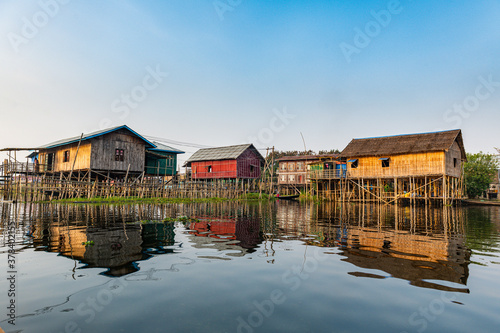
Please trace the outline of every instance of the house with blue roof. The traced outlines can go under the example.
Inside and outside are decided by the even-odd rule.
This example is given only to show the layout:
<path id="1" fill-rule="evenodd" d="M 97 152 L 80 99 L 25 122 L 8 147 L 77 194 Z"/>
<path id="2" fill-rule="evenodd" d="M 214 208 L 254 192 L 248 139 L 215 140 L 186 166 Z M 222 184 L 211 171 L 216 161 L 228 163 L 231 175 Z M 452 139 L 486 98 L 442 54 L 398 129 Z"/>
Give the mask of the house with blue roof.
<path id="1" fill-rule="evenodd" d="M 177 155 L 185 152 L 158 142 L 150 141 L 127 126 L 122 125 L 57 141 L 36 148 L 35 152 L 31 153 L 28 157 L 32 158 L 37 166 L 37 171 L 50 173 L 83 172 L 89 171 L 110 177 L 118 177 L 126 175 L 175 176 L 177 168 Z"/>

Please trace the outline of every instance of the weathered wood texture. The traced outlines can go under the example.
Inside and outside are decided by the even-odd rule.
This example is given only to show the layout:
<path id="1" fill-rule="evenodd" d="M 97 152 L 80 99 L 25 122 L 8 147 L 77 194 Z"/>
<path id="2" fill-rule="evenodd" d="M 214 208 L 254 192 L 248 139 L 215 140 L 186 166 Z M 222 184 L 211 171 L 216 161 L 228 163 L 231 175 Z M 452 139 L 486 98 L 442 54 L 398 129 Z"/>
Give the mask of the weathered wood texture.
<path id="1" fill-rule="evenodd" d="M 124 130 L 107 134 L 82 142 L 77 153 L 78 143 L 74 143 L 58 147 L 44 151 L 39 154 L 39 163 L 45 167 L 39 171 L 67 172 L 71 171 L 76 157 L 73 171 L 93 169 L 91 170 L 115 171 L 126 172 L 130 163 L 129 172 L 143 172 L 145 165 L 145 146 L 143 141 Z M 122 149 L 124 152 L 123 161 L 115 161 L 115 149 Z M 64 159 L 66 152 L 69 152 L 69 158 Z M 49 155 L 53 155 L 51 165 Z"/>
<path id="2" fill-rule="evenodd" d="M 279 161 L 278 178 L 278 184 L 286 184 L 303 185 L 308 183 L 307 174 L 308 173 L 306 165 L 313 162 L 301 161 Z"/>
<path id="3" fill-rule="evenodd" d="M 261 174 L 261 162 L 260 160 L 253 150 L 248 149 L 237 158 L 237 178 L 247 179 L 250 178 L 252 179 L 259 178 Z"/>
<path id="4" fill-rule="evenodd" d="M 143 141 L 125 131 L 117 131 L 91 139 L 92 148 L 91 153 L 91 161 L 90 166 L 92 170 L 96 170 L 127 171 L 129 165 L 130 165 L 129 172 L 143 172 L 145 165 L 145 146 Z M 115 161 L 115 149 L 124 149 L 124 161 Z"/>
<path id="5" fill-rule="evenodd" d="M 452 146 L 449 150 L 445 152 L 445 173 L 446 175 L 459 178 L 461 175 L 462 164 L 461 157 L 461 150 L 457 142 L 455 141 Z"/>

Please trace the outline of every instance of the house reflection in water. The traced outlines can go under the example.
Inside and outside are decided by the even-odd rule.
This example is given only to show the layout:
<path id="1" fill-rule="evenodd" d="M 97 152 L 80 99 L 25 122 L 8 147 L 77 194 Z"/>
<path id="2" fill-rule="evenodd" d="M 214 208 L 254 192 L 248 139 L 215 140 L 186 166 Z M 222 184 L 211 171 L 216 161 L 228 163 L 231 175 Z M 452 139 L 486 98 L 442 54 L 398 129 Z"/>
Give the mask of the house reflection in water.
<path id="1" fill-rule="evenodd" d="M 56 221 L 42 221 L 34 225 L 33 242 L 36 248 L 51 252 L 56 252 L 66 257 L 84 264 L 84 268 L 103 268 L 108 269 L 101 274 L 112 277 L 118 277 L 139 271 L 137 262 L 148 259 L 155 255 L 175 252 L 169 246 L 174 245 L 174 225 L 168 224 L 151 222 L 147 223 L 137 223 L 113 222 L 95 223 L 90 226 L 84 224 L 72 222 L 62 226 Z"/>
<path id="2" fill-rule="evenodd" d="M 145 259 L 142 249 L 141 225 L 128 224 L 122 227 L 108 227 L 104 228 L 88 227 L 77 227 L 69 228 L 65 226 L 51 226 L 41 231 L 43 235 L 41 240 L 34 239 L 35 247 L 39 242 L 46 243 L 44 239 L 48 240 L 49 244 L 47 251 L 52 252 L 57 252 L 66 257 L 80 262 L 85 264 L 85 268 L 106 268 L 107 270 L 104 275 L 116 277 L 132 273 L 138 271 L 136 261 Z"/>
<path id="3" fill-rule="evenodd" d="M 190 223 L 189 227 L 191 236 L 190 239 L 194 248 L 212 248 L 222 252 L 212 256 L 203 256 L 204 258 L 221 259 L 229 260 L 226 256 L 243 256 L 248 253 L 252 253 L 261 241 L 260 234 L 260 220 L 257 218 L 235 217 L 222 217 L 196 216 L 197 222 Z M 218 254 L 224 254 L 220 257 Z"/>
<path id="4" fill-rule="evenodd" d="M 439 208 L 417 208 L 375 205 L 351 205 L 341 209 L 331 209 L 331 206 L 317 206 L 309 211 L 297 208 L 295 212 L 287 206 L 278 206 L 277 218 L 281 230 L 295 233 L 299 238 L 301 234 L 308 244 L 317 246 L 336 247 L 343 251 L 339 255 L 344 256 L 342 260 L 362 269 L 348 273 L 354 276 L 373 278 L 386 278 L 379 272 L 384 272 L 393 277 L 406 280 L 415 286 L 447 291 L 468 292 L 466 285 L 469 274 L 468 267 L 471 251 L 465 247 L 464 224 L 464 216 L 462 210 L 449 207 Z M 296 221 L 292 227 L 289 223 L 291 213 Z M 316 236 L 312 240 L 311 235 Z M 377 270 L 376 274 L 372 270 Z"/>

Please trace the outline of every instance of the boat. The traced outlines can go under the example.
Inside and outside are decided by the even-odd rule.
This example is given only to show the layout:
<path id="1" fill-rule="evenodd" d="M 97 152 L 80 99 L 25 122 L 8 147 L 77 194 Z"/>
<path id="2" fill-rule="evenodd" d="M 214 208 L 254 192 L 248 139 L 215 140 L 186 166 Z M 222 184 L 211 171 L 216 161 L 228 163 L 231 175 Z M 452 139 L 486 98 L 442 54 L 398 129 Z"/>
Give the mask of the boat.
<path id="1" fill-rule="evenodd" d="M 295 195 L 288 195 L 280 196 L 276 196 L 276 199 L 288 200 L 292 200 L 296 199 L 301 195 L 297 194 Z"/>

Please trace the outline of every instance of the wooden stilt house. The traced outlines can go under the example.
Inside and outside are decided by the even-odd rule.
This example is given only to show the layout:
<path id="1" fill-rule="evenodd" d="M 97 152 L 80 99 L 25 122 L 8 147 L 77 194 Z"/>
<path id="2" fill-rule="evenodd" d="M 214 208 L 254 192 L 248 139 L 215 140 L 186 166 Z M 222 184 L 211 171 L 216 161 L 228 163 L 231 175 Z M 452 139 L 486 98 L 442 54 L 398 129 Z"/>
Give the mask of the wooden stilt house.
<path id="1" fill-rule="evenodd" d="M 366 200 L 383 199 L 387 197 L 395 199 L 401 198 L 420 199 L 441 199 L 445 201 L 458 199 L 462 197 L 463 184 L 462 173 L 462 165 L 466 158 L 461 129 L 449 131 L 358 139 L 353 139 L 339 156 L 347 162 L 347 171 L 351 189 L 350 195 L 362 201 Z"/>
<path id="2" fill-rule="evenodd" d="M 253 179 L 261 177 L 261 168 L 264 162 L 264 158 L 252 144 L 244 144 L 242 145 L 237 145 L 222 147 L 201 149 L 194 153 L 186 162 L 185 166 L 191 168 L 191 176 L 193 180 L 235 179 Z"/>
<path id="3" fill-rule="evenodd" d="M 151 142 L 127 126 L 123 125 L 57 141 L 43 146 L 37 147 L 35 152 L 29 155 L 38 165 L 37 172 L 62 173 L 73 173 L 87 171 L 97 172 L 108 176 L 117 177 L 127 175 L 136 175 L 143 174 L 155 176 L 172 176 L 176 174 L 177 155 L 184 152 L 157 142 Z"/>
<path id="4" fill-rule="evenodd" d="M 345 167 L 345 163 L 338 162 L 338 154 L 326 154 L 322 155 L 312 155 L 290 156 L 285 156 L 277 159 L 278 165 L 278 189 L 280 194 L 287 194 L 296 193 L 311 187 L 310 185 L 314 183 L 314 188 L 322 187 L 323 182 L 328 183 L 329 180 L 335 179 L 339 179 L 343 170 L 342 167 Z"/>

